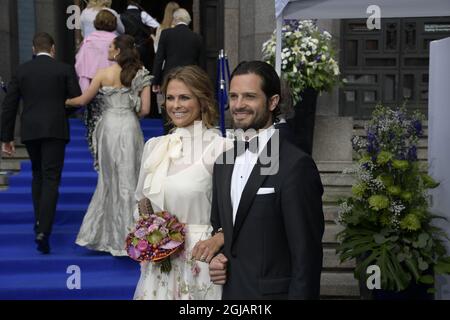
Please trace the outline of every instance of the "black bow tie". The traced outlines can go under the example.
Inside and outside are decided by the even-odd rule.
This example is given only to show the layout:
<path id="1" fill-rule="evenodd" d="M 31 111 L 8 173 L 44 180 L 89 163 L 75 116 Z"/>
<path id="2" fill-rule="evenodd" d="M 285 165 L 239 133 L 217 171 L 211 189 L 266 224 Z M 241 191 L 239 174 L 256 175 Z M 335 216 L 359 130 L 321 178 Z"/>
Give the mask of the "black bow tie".
<path id="1" fill-rule="evenodd" d="M 247 150 L 248 150 L 253 153 L 257 154 L 258 152 L 258 148 L 259 144 L 258 137 L 254 137 L 256 138 L 251 139 L 251 141 L 234 140 L 234 147 L 236 151 L 238 156 L 240 155 Z"/>

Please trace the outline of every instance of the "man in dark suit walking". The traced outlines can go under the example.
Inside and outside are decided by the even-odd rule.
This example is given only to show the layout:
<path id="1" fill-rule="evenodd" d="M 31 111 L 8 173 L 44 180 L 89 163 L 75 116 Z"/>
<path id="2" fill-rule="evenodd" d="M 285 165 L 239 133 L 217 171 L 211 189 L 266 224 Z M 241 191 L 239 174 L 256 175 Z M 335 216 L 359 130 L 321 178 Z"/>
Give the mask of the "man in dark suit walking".
<path id="1" fill-rule="evenodd" d="M 173 68 L 190 65 L 197 65 L 204 69 L 206 68 L 206 55 L 201 36 L 189 29 L 189 25 L 191 22 L 191 18 L 187 10 L 180 8 L 175 11 L 173 15 L 173 28 L 166 29 L 162 31 L 153 67 L 153 92 L 159 93 L 165 75 Z M 166 134 L 170 130 L 170 126 L 165 125 Z M 163 119 L 167 120 L 164 109 L 163 111 Z"/>
<path id="2" fill-rule="evenodd" d="M 69 140 L 69 123 L 66 113 L 65 100 L 82 94 L 73 68 L 69 65 L 55 61 L 55 42 L 48 33 L 39 33 L 34 36 L 33 47 L 34 59 L 19 66 L 16 76 L 11 81 L 2 106 L 1 131 L 2 152 L 10 156 L 15 153 L 14 136 L 15 121 L 20 99 L 22 99 L 24 104 L 21 120 L 21 138 L 27 149 L 32 165 L 33 178 L 32 183 L 32 194 L 35 217 L 35 227 L 37 249 L 43 253 L 50 253 L 49 240 L 57 204 L 61 174 L 63 168 L 65 152 L 65 147 Z"/>
<path id="3" fill-rule="evenodd" d="M 318 171 L 312 158 L 285 139 L 279 139 L 279 132 L 273 126 L 274 119 L 278 113 L 280 94 L 280 80 L 274 69 L 266 63 L 258 61 L 251 61 L 239 65 L 231 76 L 230 93 L 230 107 L 235 127 L 244 130 L 243 139 L 239 138 L 235 143 L 235 148 L 228 151 L 215 164 L 213 176 L 213 192 L 211 222 L 215 232 L 224 232 L 224 245 L 221 252 L 210 263 L 210 279 L 217 284 L 223 284 L 223 299 L 318 299 L 320 294 L 320 280 L 322 265 L 322 239 L 324 228 L 324 219 L 321 200 L 323 189 Z"/>

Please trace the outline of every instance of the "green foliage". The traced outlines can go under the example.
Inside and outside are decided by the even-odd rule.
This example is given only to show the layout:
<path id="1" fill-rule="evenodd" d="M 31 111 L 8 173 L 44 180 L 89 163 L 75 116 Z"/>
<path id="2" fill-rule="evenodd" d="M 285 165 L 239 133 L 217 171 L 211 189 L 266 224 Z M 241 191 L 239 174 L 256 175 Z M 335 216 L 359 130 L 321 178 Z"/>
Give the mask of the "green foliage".
<path id="1" fill-rule="evenodd" d="M 432 224 L 433 219 L 443 218 L 430 214 L 426 190 L 440 186 L 433 178 L 421 171 L 417 157 L 417 147 L 419 139 L 423 132 L 422 126 L 423 116 L 417 113 L 408 116 L 404 109 L 393 110 L 379 105 L 373 114 L 367 130 L 367 138 L 357 137 L 352 143 L 359 158 L 354 169 L 345 171 L 355 175 L 357 181 L 352 188 L 352 196 L 340 201 L 341 208 L 338 221 L 345 227 L 338 235 L 339 243 L 338 252 L 342 261 L 356 259 L 355 277 L 363 281 L 367 277 L 366 270 L 369 265 L 378 265 L 381 270 L 381 284 L 383 289 L 400 291 L 408 287 L 412 281 L 419 283 L 432 284 L 434 280 L 433 274 L 450 274 L 450 258 L 442 241 L 448 238 L 444 231 Z"/>

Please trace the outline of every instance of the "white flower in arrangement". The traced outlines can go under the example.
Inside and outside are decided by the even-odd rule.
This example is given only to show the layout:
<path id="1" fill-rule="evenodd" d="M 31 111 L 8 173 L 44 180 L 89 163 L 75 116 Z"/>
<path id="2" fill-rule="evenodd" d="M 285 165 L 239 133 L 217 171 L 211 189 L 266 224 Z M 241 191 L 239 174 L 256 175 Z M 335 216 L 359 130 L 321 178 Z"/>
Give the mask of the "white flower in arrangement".
<path id="1" fill-rule="evenodd" d="M 331 40 L 332 38 L 330 33 L 325 31 L 321 32 L 312 20 L 295 21 L 291 20 L 286 23 L 282 29 L 282 76 L 291 88 L 293 95 L 294 105 L 300 100 L 300 94 L 304 88 L 312 88 L 318 91 L 323 91 L 331 89 L 335 85 L 340 83 L 339 74 L 339 67 L 334 58 L 335 56 Z M 270 39 L 263 44 L 263 60 L 275 66 L 276 44 L 276 32 L 274 32 Z"/>

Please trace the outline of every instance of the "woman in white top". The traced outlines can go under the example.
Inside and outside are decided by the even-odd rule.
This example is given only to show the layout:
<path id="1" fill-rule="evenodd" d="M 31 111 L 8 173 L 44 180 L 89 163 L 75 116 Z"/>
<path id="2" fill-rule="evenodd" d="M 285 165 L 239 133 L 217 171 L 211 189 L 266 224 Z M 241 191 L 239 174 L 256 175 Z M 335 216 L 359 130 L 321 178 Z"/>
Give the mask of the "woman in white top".
<path id="1" fill-rule="evenodd" d="M 210 282 L 208 263 L 224 244 L 223 233 L 217 233 L 211 238 L 210 216 L 212 196 L 212 171 L 215 160 L 228 148 L 232 147 L 232 142 L 221 137 L 217 130 L 210 129 L 217 118 L 217 112 L 212 85 L 207 74 L 195 65 L 174 69 L 169 73 L 163 85 L 167 113 L 175 127 L 174 131 L 167 135 L 151 139 L 145 144 L 136 194 L 138 202 L 145 197 L 149 199 L 155 212 L 167 211 L 178 217 L 179 221 L 186 224 L 185 248 L 179 255 L 171 257 L 172 270 L 168 273 L 162 272 L 159 265 L 147 262 L 141 263 L 141 276 L 135 292 L 134 299 L 141 300 L 188 300 L 221 299 L 221 287 Z"/>
<path id="2" fill-rule="evenodd" d="M 152 36 L 154 44 L 154 49 L 155 53 L 157 52 L 159 40 L 161 35 L 161 32 L 164 30 L 172 27 L 173 18 L 173 14 L 176 10 L 180 8 L 179 4 L 177 2 L 171 1 L 166 5 L 165 10 L 164 17 L 162 22 L 156 31 L 156 35 Z"/>
<path id="3" fill-rule="evenodd" d="M 94 24 L 95 19 L 97 15 L 100 10 L 105 9 L 110 11 L 116 16 L 117 20 L 117 25 L 116 34 L 123 34 L 125 31 L 124 25 L 121 21 L 120 17 L 116 11 L 110 8 L 113 0 L 90 0 L 87 6 L 87 8 L 82 11 L 80 19 L 81 21 L 81 31 L 84 38 L 86 38 L 90 34 L 96 30 Z"/>

